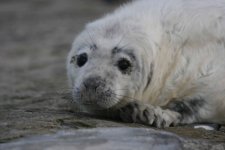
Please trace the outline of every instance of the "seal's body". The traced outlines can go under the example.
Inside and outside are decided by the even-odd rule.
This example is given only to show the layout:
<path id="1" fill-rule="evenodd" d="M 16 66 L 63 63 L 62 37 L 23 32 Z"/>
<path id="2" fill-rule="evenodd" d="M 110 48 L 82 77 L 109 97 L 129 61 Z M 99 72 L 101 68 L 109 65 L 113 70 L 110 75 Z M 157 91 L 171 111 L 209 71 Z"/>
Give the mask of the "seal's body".
<path id="1" fill-rule="evenodd" d="M 102 112 L 102 110 L 109 110 L 118 111 L 121 118 L 125 121 L 130 121 L 143 123 L 161 127 L 180 124 L 207 122 L 225 124 L 225 0 L 140 0 L 131 2 L 120 8 L 113 13 L 102 18 L 87 25 L 85 29 L 76 39 L 70 52 L 68 57 L 67 66 L 69 81 L 73 89 L 74 100 L 89 112 L 94 113 Z"/>

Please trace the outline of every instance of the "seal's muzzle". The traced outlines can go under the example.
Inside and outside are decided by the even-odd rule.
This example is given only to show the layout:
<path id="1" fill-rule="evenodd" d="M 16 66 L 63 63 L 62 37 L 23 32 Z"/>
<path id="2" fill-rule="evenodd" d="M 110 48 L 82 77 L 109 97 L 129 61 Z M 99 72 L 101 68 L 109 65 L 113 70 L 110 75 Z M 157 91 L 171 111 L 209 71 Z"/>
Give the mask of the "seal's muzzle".
<path id="1" fill-rule="evenodd" d="M 85 89 L 82 90 L 93 91 L 97 91 L 97 89 L 100 90 L 104 89 L 106 84 L 104 80 L 99 76 L 94 76 L 96 77 L 90 77 L 86 79 L 83 83 Z"/>
<path id="2" fill-rule="evenodd" d="M 79 92 L 75 92 L 76 97 L 79 102 L 80 103 L 87 107 L 94 109 L 106 109 L 110 106 L 111 106 L 113 93 L 112 94 L 112 90 L 105 85 L 107 85 L 105 80 L 102 77 L 98 76 L 93 76 L 84 80 L 81 87 L 80 88 Z"/>

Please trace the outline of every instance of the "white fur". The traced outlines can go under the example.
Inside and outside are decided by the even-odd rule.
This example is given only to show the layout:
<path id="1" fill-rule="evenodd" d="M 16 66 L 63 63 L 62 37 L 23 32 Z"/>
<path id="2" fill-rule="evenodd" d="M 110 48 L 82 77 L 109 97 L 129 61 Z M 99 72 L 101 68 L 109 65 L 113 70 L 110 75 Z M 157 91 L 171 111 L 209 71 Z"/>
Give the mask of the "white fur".
<path id="1" fill-rule="evenodd" d="M 225 0 L 139 0 L 128 4 L 116 10 L 115 12 L 87 25 L 85 29 L 75 41 L 72 49 L 68 57 L 68 61 L 67 66 L 70 83 L 81 82 L 81 79 L 76 79 L 75 68 L 69 62 L 71 58 L 76 52 L 78 48 L 84 47 L 87 40 L 91 43 L 93 39 L 101 49 L 109 50 L 114 46 L 120 42 L 120 45 L 128 45 L 136 51 L 145 62 L 144 70 L 147 72 L 140 81 L 132 81 L 135 82 L 141 82 L 142 87 L 135 91 L 132 97 L 153 105 L 157 105 L 161 106 L 165 105 L 173 98 L 187 99 L 202 97 L 207 103 L 206 107 L 200 110 L 200 117 L 201 121 L 207 121 L 225 123 Z M 153 61 L 154 65 L 154 71 L 151 83 L 145 91 L 144 90 L 147 80 L 147 74 Z M 111 33 L 110 41 L 105 38 L 106 34 Z"/>

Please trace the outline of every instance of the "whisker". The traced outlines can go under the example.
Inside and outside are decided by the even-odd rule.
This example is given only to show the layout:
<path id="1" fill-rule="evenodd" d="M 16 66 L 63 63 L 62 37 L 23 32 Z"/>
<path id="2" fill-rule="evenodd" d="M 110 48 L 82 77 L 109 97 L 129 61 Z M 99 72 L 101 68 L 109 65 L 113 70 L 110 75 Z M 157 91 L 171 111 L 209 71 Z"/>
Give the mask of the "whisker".
<path id="1" fill-rule="evenodd" d="M 120 48 L 120 49 L 124 49 L 130 44 L 128 43 L 126 44 L 121 47 Z"/>
<path id="2" fill-rule="evenodd" d="M 83 39 L 82 40 L 85 45 L 84 47 L 87 47 L 93 44 L 91 43 L 86 39 L 85 38 Z"/>
<path id="3" fill-rule="evenodd" d="M 95 45 L 95 43 L 89 31 L 87 30 L 88 35 L 91 40 L 92 44 L 90 45 Z"/>
<path id="4" fill-rule="evenodd" d="M 115 91 L 129 91 L 129 89 L 115 89 L 117 90 L 112 90 Z"/>
<path id="5" fill-rule="evenodd" d="M 125 36 L 124 33 L 120 40 L 116 46 L 116 47 L 120 47 L 119 46 L 123 40 Z"/>
<path id="6" fill-rule="evenodd" d="M 114 95 L 123 97 L 127 98 L 131 100 L 140 101 L 140 100 L 127 96 L 123 95 L 115 94 L 116 93 L 112 93 L 110 94 L 114 94 Z"/>

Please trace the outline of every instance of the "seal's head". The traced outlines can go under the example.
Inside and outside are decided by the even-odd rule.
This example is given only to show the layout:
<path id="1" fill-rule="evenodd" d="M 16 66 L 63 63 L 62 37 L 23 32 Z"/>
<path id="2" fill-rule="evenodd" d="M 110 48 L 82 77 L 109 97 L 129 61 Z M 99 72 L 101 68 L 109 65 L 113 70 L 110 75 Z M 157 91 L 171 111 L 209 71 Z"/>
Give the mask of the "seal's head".
<path id="1" fill-rule="evenodd" d="M 142 38 L 131 32 L 130 33 L 122 27 L 116 24 L 108 25 L 110 24 L 105 25 L 101 22 L 97 22 L 87 26 L 85 30 L 77 37 L 69 54 L 67 62 L 68 78 L 73 90 L 73 97 L 74 101 L 85 108 L 90 112 L 97 110 L 102 110 L 106 109 L 117 108 L 128 102 L 140 97 L 142 94 L 149 80 L 148 73 L 150 69 L 150 63 L 148 63 L 148 59 L 150 59 L 144 51 L 142 45 Z M 138 44 L 136 40 L 141 40 Z"/>

